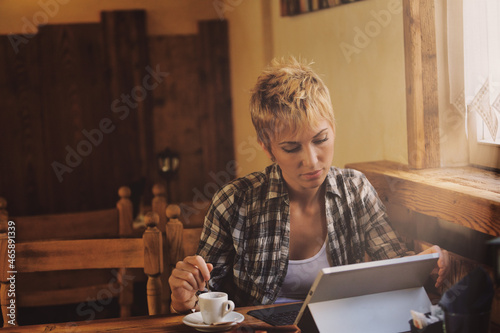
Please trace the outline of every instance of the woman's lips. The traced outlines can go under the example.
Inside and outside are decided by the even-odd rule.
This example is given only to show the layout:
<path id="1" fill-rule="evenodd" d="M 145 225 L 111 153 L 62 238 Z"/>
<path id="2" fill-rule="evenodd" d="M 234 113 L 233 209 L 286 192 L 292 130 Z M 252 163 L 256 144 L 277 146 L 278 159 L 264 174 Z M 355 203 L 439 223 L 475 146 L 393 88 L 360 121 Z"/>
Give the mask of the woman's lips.
<path id="1" fill-rule="evenodd" d="M 321 177 L 322 173 L 322 169 L 311 172 L 302 174 L 302 176 L 308 180 L 313 180 Z"/>

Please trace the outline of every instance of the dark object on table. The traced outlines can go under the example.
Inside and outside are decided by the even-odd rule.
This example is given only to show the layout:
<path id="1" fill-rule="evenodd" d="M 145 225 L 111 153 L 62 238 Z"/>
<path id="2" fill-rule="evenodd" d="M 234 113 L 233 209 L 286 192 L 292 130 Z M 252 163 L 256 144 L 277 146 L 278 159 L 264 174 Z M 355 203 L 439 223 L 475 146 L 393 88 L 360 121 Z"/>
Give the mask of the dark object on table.
<path id="1" fill-rule="evenodd" d="M 445 312 L 445 325 L 447 333 L 458 333 L 473 332 L 477 333 L 488 332 L 490 317 L 491 306 L 494 294 L 494 290 L 492 281 L 487 272 L 479 266 L 444 293 L 439 303 Z"/>
<path id="2" fill-rule="evenodd" d="M 262 325 L 242 325 L 230 331 L 230 333 L 247 333 L 252 332 L 259 333 L 257 332 L 270 333 L 297 333 L 301 332 L 299 328 L 297 326 L 293 325 L 280 326 L 270 327 Z"/>
<path id="3" fill-rule="evenodd" d="M 416 328 L 413 323 L 413 320 L 410 320 L 409 322 L 411 330 L 411 333 L 443 333 L 444 331 L 443 322 L 441 321 L 433 323 L 424 328 L 420 329 Z"/>
<path id="4" fill-rule="evenodd" d="M 292 325 L 297 317 L 300 310 L 302 306 L 302 303 L 294 303 L 291 304 L 274 307 L 257 310 L 253 310 L 248 312 L 248 314 L 265 322 L 274 326 Z"/>

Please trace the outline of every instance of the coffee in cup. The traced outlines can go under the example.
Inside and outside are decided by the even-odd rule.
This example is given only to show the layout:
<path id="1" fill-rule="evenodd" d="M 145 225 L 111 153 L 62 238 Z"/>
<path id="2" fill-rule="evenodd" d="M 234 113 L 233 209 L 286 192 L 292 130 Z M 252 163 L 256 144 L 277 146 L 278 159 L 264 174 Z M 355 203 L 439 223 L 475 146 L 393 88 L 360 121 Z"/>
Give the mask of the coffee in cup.
<path id="1" fill-rule="evenodd" d="M 228 299 L 228 295 L 223 292 L 209 292 L 198 295 L 198 299 L 199 298 L 198 302 L 203 320 L 204 323 L 208 325 L 224 321 L 224 316 L 234 310 L 234 303 Z"/>

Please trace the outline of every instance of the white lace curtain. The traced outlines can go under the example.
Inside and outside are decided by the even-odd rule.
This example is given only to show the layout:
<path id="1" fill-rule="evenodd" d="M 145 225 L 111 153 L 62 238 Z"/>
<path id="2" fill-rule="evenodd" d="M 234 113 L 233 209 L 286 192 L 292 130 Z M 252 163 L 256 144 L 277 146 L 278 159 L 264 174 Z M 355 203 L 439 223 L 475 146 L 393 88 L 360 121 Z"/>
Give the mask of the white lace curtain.
<path id="1" fill-rule="evenodd" d="M 448 0 L 447 5 L 450 88 L 450 95 L 451 103 L 464 113 L 466 118 L 474 116 L 477 127 L 478 141 L 500 143 L 499 119 L 500 115 L 500 0 Z M 459 53 L 462 47 L 463 53 Z"/>

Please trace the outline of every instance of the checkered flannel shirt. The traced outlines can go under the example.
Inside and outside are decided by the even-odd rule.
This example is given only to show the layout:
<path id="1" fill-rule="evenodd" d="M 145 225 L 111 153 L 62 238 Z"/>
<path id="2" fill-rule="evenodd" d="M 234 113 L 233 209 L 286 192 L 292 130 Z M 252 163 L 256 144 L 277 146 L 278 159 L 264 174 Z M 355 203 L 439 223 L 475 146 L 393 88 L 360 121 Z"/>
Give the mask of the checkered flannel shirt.
<path id="1" fill-rule="evenodd" d="M 256 172 L 235 180 L 226 185 L 215 194 L 206 217 L 198 252 L 207 261 L 215 266 L 211 274 L 210 289 L 226 291 L 237 306 L 274 303 L 287 272 L 290 237 L 289 200 L 286 187 L 279 167 L 274 163 L 262 172 Z M 363 174 L 354 170 L 331 167 L 326 179 L 326 196 L 325 200 L 328 240 L 327 253 L 332 266 L 351 264 L 364 261 L 365 252 L 374 260 L 393 258 L 411 254 L 389 225 L 385 209 L 375 190 Z"/>

